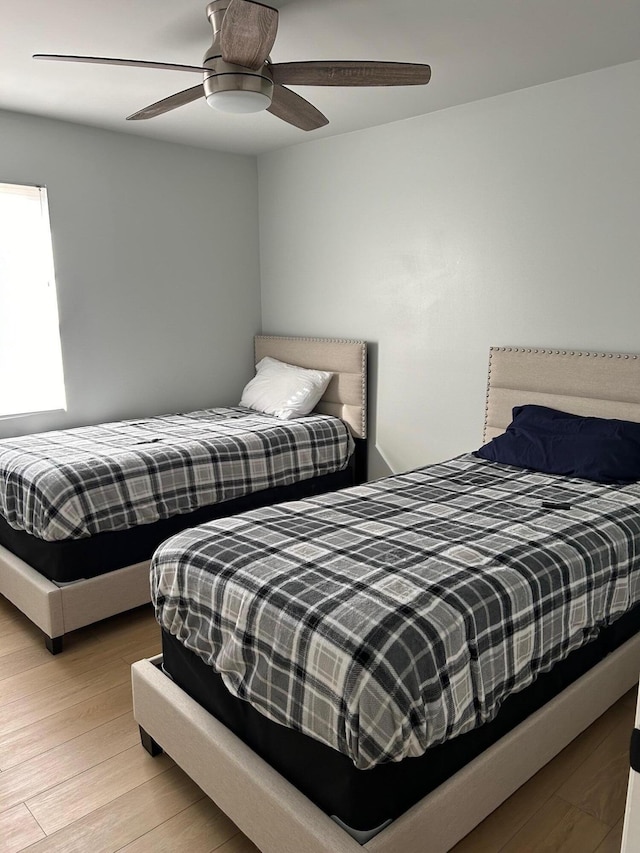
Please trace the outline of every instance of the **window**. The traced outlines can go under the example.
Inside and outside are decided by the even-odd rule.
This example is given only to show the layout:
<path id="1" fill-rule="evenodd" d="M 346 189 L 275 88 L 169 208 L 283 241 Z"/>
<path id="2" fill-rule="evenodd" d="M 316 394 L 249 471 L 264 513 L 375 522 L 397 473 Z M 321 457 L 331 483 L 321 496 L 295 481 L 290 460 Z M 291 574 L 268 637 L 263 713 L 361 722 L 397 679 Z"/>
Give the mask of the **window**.
<path id="1" fill-rule="evenodd" d="M 0 417 L 66 408 L 66 404 L 50 229 L 46 188 L 0 183 Z"/>

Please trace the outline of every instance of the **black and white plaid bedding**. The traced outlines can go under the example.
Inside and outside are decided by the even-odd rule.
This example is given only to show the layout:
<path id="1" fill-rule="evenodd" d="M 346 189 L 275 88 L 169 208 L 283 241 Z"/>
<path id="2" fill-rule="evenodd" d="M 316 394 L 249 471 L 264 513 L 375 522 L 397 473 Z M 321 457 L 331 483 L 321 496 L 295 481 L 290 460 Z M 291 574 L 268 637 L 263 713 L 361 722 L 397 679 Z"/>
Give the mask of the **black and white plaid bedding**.
<path id="1" fill-rule="evenodd" d="M 229 690 L 275 721 L 305 733 L 350 756 L 359 769 L 419 754 L 494 717 L 504 699 L 590 639 L 640 599 L 640 485 L 610 486 L 529 472 L 468 456 L 343 491 L 253 511 L 182 532 L 161 545 L 152 562 L 152 594 L 159 624 L 221 673 Z M 569 509 L 543 508 L 542 501 L 567 502 Z"/>
<path id="2" fill-rule="evenodd" d="M 111 423 L 0 440 L 0 513 L 11 526 L 48 541 L 83 538 L 100 532 L 120 530 L 174 516 L 271 487 L 280 486 L 345 469 L 354 444 L 343 421 L 319 414 L 287 422 L 237 406 Z"/>

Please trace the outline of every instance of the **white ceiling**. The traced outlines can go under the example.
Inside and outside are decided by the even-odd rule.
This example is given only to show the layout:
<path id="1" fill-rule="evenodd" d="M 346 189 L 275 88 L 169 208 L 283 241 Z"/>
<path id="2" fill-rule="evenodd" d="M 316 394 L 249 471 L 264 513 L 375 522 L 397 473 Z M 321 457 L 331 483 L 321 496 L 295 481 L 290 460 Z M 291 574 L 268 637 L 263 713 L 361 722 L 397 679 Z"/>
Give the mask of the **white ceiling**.
<path id="1" fill-rule="evenodd" d="M 201 0 L 0 0 L 0 107 L 219 150 L 256 154 L 315 138 L 336 135 L 421 114 L 640 58 L 640 0 L 272 0 L 280 12 L 279 34 L 271 56 L 274 62 L 319 59 L 370 59 L 430 63 L 433 77 L 428 86 L 363 89 L 300 87 L 297 91 L 317 106 L 331 120 L 327 127 L 305 134 L 265 112 L 249 117 L 215 113 L 201 100 L 145 122 L 125 122 L 125 116 L 153 102 L 197 83 L 197 76 L 179 72 L 33 61 L 31 53 L 69 53 L 199 64 L 212 36 Z"/>

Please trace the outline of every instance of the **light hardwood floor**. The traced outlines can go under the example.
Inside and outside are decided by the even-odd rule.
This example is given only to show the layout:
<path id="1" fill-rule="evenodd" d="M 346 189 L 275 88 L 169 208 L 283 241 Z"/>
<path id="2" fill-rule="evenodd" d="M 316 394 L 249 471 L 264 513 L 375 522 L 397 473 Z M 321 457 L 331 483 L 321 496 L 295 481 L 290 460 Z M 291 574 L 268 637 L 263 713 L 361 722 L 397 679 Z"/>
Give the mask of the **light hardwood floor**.
<path id="1" fill-rule="evenodd" d="M 163 853 L 178 850 L 194 853 L 257 853 L 257 849 L 166 755 L 153 759 L 141 748 L 131 710 L 130 662 L 159 652 L 159 632 L 149 606 L 76 632 L 65 639 L 65 652 L 54 658 L 45 650 L 41 633 L 0 595 L 0 852 L 13 853 L 23 850 L 68 853 Z M 453 849 L 457 853 L 618 853 L 628 772 L 628 745 L 634 717 L 635 697 L 630 692 Z"/>

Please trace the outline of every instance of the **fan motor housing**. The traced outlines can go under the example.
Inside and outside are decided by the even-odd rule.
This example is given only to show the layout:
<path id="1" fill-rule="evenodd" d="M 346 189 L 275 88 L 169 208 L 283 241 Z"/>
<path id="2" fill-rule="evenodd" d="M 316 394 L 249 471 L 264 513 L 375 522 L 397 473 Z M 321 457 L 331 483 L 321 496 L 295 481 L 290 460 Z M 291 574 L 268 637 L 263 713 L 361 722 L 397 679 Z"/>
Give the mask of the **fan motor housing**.
<path id="1" fill-rule="evenodd" d="M 205 72 L 203 83 L 206 97 L 222 92 L 235 92 L 240 91 L 256 93 L 268 98 L 271 102 L 274 84 L 266 66 L 257 72 L 238 66 L 226 63 L 221 58 L 213 59 L 206 60 L 207 67 L 211 67 L 211 74 Z"/>
<path id="2" fill-rule="evenodd" d="M 224 14 L 229 4 L 230 0 L 214 0 L 206 6 L 206 15 L 210 22 L 214 32 L 216 36 L 220 31 Z"/>
<path id="3" fill-rule="evenodd" d="M 214 0 L 207 5 L 206 13 L 213 30 L 213 40 L 212 44 L 205 54 L 202 65 L 210 69 L 210 73 L 205 72 L 203 80 L 205 95 L 208 100 L 211 95 L 227 92 L 252 92 L 263 96 L 271 102 L 274 85 L 267 63 L 258 71 L 225 62 L 221 57 L 220 42 L 220 31 L 225 12 L 229 4 L 229 0 Z"/>

